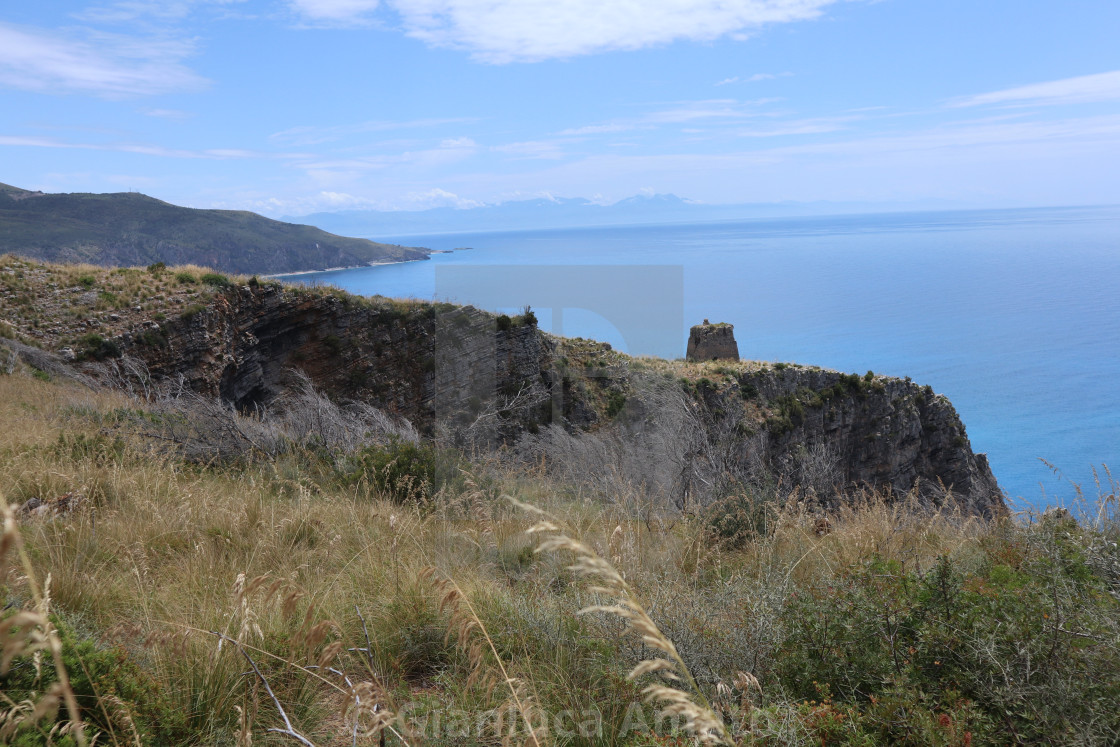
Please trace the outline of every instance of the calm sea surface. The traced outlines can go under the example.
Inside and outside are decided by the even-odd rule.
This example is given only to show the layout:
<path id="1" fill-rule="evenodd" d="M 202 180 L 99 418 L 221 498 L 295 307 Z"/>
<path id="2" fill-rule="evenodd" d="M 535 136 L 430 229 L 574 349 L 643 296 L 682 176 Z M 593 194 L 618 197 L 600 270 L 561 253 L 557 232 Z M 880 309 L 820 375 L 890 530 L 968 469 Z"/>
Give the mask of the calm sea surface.
<path id="1" fill-rule="evenodd" d="M 795 362 L 860 373 L 870 370 L 915 380 L 949 396 L 963 418 L 974 449 L 987 453 L 1000 486 L 1021 505 L 1057 504 L 1071 495 L 1070 479 L 1095 492 L 1091 469 L 1107 463 L 1120 469 L 1120 206 L 842 216 L 665 226 L 618 227 L 378 238 L 436 249 L 472 248 L 433 256 L 431 261 L 301 275 L 290 279 L 334 285 L 354 293 L 432 299 L 437 293 L 437 271 L 457 265 L 669 265 L 683 268 L 683 317 L 676 351 L 633 349 L 606 318 L 568 307 L 562 314 L 563 334 L 604 340 L 632 354 L 683 355 L 688 326 L 707 318 L 734 323 L 741 356 L 752 359 Z M 466 288 L 438 299 L 484 305 Z M 619 295 L 658 293 L 620 283 Z M 537 309 L 542 328 L 551 329 L 553 318 L 547 309 Z M 1045 459 L 1062 471 L 1061 480 L 1039 459 Z M 549 306 L 527 296 L 518 305 Z"/>

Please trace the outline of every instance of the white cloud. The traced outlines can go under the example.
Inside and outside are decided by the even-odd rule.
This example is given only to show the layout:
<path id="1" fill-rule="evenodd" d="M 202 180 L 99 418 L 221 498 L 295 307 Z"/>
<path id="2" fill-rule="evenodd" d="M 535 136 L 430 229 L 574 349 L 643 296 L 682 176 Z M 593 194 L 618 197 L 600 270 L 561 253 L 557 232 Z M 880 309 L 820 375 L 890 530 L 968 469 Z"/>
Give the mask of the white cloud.
<path id="1" fill-rule="evenodd" d="M 406 195 L 405 200 L 407 204 L 407 209 L 418 210 L 439 207 L 451 207 L 459 209 L 468 209 L 481 207 L 484 203 L 462 197 L 458 195 L 439 188 L 435 188 L 422 192 L 413 192 Z"/>
<path id="2" fill-rule="evenodd" d="M 406 33 L 432 45 L 468 50 L 478 60 L 491 63 L 528 62 L 618 50 L 631 50 L 666 44 L 679 40 L 707 41 L 730 35 L 737 38 L 764 25 L 814 19 L 820 15 L 823 8 L 839 0 L 620 0 L 388 0 L 400 16 Z M 326 5 L 347 4 L 334 0 Z"/>
<path id="3" fill-rule="evenodd" d="M 708 119 L 728 119 L 745 118 L 757 115 L 746 108 L 750 106 L 772 102 L 777 99 L 766 99 L 741 102 L 734 99 L 713 99 L 689 102 L 682 102 L 673 108 L 650 113 L 644 119 L 649 122 L 665 124 L 676 124 Z"/>
<path id="4" fill-rule="evenodd" d="M 235 160 L 248 159 L 271 159 L 280 160 L 305 159 L 309 157 L 305 154 L 293 153 L 271 153 L 241 149 L 232 149 L 218 148 L 199 150 L 180 149 L 144 143 L 105 143 L 71 142 L 36 136 L 8 135 L 0 135 L 0 146 L 29 147 L 102 151 L 128 153 L 161 157 L 191 159 Z"/>
<path id="5" fill-rule="evenodd" d="M 611 124 L 593 125 L 568 129 L 556 133 L 561 136 L 582 136 L 586 135 L 614 133 L 633 130 L 635 125 L 616 123 Z"/>
<path id="6" fill-rule="evenodd" d="M 318 144 L 340 140 L 349 137 L 368 133 L 398 130 L 405 130 L 436 127 L 449 124 L 460 124 L 477 122 L 474 118 L 461 118 L 434 118 L 403 121 L 392 121 L 378 120 L 346 125 L 319 127 L 315 126 L 298 126 L 270 135 L 269 139 L 278 143 L 302 146 Z"/>
<path id="7" fill-rule="evenodd" d="M 744 78 L 737 76 L 727 78 L 716 83 L 715 86 L 721 86 L 739 82 L 757 82 L 785 77 L 790 77 L 794 73 L 786 72 L 776 74 L 768 73 L 756 73 Z"/>
<path id="8" fill-rule="evenodd" d="M 1102 73 L 1034 84 L 962 98 L 950 102 L 950 107 L 964 107 L 995 104 L 1014 105 L 1051 105 L 1116 101 L 1120 100 L 1120 71 Z"/>
<path id="9" fill-rule="evenodd" d="M 492 147 L 491 150 L 516 158 L 527 159 L 540 159 L 553 160 L 563 158 L 564 154 L 558 141 L 526 141 L 501 145 Z"/>
<path id="10" fill-rule="evenodd" d="M 299 14 L 310 22 L 320 24 L 359 24 L 368 22 L 372 13 L 380 6 L 379 0 L 289 0 L 290 6 Z"/>
<path id="11" fill-rule="evenodd" d="M 152 117 L 173 120 L 184 120 L 189 118 L 193 115 L 189 112 L 173 109 L 159 109 L 144 110 L 144 115 Z"/>
<path id="12" fill-rule="evenodd" d="M 110 98 L 150 95 L 204 87 L 208 83 L 181 63 L 195 51 L 192 43 L 181 39 L 159 38 L 139 38 L 88 31 L 81 38 L 0 23 L 0 87 L 55 93 L 90 93 Z"/>
<path id="13" fill-rule="evenodd" d="M 773 137 L 830 133 L 843 129 L 845 123 L 860 119 L 862 118 L 857 116 L 797 120 L 781 123 L 775 126 L 763 129 L 740 130 L 739 135 L 745 137 Z"/>

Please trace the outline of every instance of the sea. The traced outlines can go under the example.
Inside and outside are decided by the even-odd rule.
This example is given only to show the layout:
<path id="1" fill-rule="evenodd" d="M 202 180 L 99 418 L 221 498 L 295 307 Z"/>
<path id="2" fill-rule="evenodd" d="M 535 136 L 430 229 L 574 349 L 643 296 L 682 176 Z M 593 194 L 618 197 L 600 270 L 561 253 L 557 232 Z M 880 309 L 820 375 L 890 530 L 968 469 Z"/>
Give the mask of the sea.
<path id="1" fill-rule="evenodd" d="M 949 397 L 965 424 L 973 449 L 987 454 L 995 476 L 1013 506 L 1024 510 L 1071 503 L 1079 485 L 1088 496 L 1097 496 L 1097 479 L 1109 491 L 1104 469 L 1113 464 L 1120 479 L 1120 206 L 847 215 L 683 224 L 375 237 L 381 241 L 440 249 L 430 260 L 288 276 L 289 281 L 333 285 L 356 294 L 452 301 L 512 314 L 531 306 L 542 327 L 567 336 L 599 339 L 631 354 L 683 358 L 689 327 L 705 319 L 733 324 L 741 358 L 907 377 Z"/>

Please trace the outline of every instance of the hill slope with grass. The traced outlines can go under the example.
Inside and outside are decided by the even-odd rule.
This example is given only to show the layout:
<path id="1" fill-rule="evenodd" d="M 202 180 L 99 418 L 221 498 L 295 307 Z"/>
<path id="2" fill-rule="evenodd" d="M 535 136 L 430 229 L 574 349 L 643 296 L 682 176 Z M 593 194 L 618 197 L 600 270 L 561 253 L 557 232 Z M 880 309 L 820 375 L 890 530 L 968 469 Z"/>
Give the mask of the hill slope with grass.
<path id="1" fill-rule="evenodd" d="M 807 500 L 803 484 L 744 483 L 702 510 L 676 511 L 635 481 L 590 482 L 618 466 L 584 461 L 581 475 L 551 469 L 558 452 L 525 464 L 504 451 L 461 450 L 446 436 L 421 437 L 391 412 L 327 398 L 304 379 L 275 397 L 268 409 L 241 414 L 217 398 L 127 374 L 122 357 L 65 368 L 47 351 L 0 339 L 0 718 L 0 743 L 29 747 L 101 745 L 526 745 L 557 747 L 704 745 L 1104 745 L 1120 741 L 1120 527 L 1113 517 L 1120 485 L 1103 479 L 1101 502 L 1071 516 L 979 518 L 912 493 L 864 492 L 829 510 Z M 200 294 L 198 305 L 221 304 L 224 292 Z"/>
<path id="2" fill-rule="evenodd" d="M 177 206 L 137 193 L 89 194 L 46 194 L 0 184 L 0 251 L 53 262 L 85 262 L 106 266 L 131 266 L 155 263 L 207 265 L 228 273 L 275 274 L 377 263 L 427 259 L 428 250 L 333 235 L 311 226 L 279 222 L 247 211 L 189 209 Z"/>

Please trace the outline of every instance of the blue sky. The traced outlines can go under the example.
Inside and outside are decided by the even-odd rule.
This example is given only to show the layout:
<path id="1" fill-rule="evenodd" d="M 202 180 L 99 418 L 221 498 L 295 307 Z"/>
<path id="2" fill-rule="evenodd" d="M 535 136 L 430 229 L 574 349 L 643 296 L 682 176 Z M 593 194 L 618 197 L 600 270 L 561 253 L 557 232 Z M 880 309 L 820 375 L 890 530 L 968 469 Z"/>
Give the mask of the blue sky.
<path id="1" fill-rule="evenodd" d="M 1120 3 L 1108 0 L 507 0 L 56 0 L 0 8 L 0 182 L 47 191 L 141 191 L 181 205 L 251 209 L 274 216 L 347 208 L 409 209 L 471 205 L 546 195 L 613 201 L 641 192 L 668 192 L 707 203 L 794 201 L 936 201 L 977 207 L 1120 203 Z"/>

